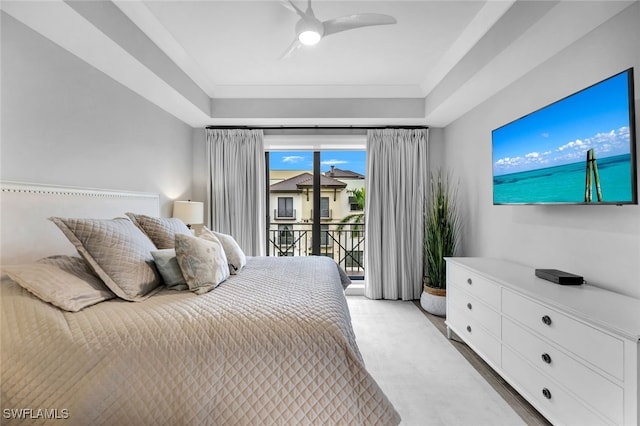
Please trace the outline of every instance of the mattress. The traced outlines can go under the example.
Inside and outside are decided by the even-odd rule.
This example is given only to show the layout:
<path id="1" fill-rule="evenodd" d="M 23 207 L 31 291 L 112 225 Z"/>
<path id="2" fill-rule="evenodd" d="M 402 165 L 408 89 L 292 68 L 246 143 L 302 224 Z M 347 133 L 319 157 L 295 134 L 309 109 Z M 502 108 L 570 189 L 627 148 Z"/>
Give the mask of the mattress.
<path id="1" fill-rule="evenodd" d="M 232 276 L 211 292 L 204 294 L 163 290 L 141 303 L 112 299 L 73 313 L 63 311 L 38 299 L 4 275 L 0 285 L 2 300 L 1 325 L 1 397 L 3 424 L 40 424 L 64 417 L 66 424 L 269 425 L 397 425 L 401 418 L 367 370 L 357 346 L 342 285 L 343 276 L 332 259 L 321 257 L 250 257 L 241 273 Z"/>

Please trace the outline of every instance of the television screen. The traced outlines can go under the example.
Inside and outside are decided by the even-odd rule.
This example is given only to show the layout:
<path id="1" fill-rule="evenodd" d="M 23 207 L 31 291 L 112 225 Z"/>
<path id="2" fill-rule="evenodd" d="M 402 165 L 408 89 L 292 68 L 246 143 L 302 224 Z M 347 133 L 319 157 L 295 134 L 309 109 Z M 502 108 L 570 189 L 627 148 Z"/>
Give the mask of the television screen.
<path id="1" fill-rule="evenodd" d="M 493 204 L 637 204 L 636 179 L 634 98 L 633 85 L 633 69 L 631 68 L 494 130 L 492 134 L 493 164 Z"/>

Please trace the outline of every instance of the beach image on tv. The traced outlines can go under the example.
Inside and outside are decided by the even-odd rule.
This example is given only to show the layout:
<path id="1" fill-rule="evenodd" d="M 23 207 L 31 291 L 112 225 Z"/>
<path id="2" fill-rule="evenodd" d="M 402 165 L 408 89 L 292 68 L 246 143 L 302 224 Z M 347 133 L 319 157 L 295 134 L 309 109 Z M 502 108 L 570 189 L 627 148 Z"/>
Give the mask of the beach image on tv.
<path id="1" fill-rule="evenodd" d="M 632 160 L 630 125 L 628 71 L 610 78 L 522 118 L 492 131 L 493 157 L 494 204 L 543 203 L 633 203 L 634 170 Z"/>

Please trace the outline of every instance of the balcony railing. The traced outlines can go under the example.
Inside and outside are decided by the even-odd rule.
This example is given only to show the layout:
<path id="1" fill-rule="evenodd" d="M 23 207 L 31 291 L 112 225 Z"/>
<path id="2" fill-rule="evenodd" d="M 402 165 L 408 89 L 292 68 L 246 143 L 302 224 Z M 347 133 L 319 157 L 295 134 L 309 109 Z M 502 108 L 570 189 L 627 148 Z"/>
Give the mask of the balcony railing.
<path id="1" fill-rule="evenodd" d="M 336 229 L 322 230 L 321 234 L 320 255 L 331 257 L 353 278 L 362 278 L 364 274 L 364 253 L 365 245 L 364 224 L 360 224 L 355 231 L 352 224 L 347 224 L 340 230 Z M 312 223 L 293 223 L 285 224 L 279 222 L 271 224 L 269 232 L 269 256 L 312 256 Z M 337 228 L 338 224 L 330 226 Z"/>
<path id="2" fill-rule="evenodd" d="M 274 215 L 273 217 L 277 220 L 285 219 L 286 220 L 291 220 L 296 218 L 296 209 L 292 209 L 294 210 L 288 212 L 286 211 L 279 211 L 278 209 L 274 209 Z"/>
<path id="3" fill-rule="evenodd" d="M 332 209 L 321 209 L 320 214 L 321 219 L 332 219 L 333 217 L 332 213 Z M 310 212 L 310 218 L 313 218 L 313 209 L 311 209 Z"/>

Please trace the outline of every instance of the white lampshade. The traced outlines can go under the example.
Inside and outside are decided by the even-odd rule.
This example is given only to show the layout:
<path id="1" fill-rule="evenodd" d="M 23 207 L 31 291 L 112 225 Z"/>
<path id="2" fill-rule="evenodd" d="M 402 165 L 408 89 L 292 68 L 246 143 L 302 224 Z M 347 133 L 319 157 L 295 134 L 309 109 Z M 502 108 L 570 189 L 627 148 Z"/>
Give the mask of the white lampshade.
<path id="1" fill-rule="evenodd" d="M 174 201 L 173 210 L 173 217 L 181 219 L 186 225 L 201 224 L 203 223 L 204 216 L 203 215 L 203 202 L 185 201 Z"/>

